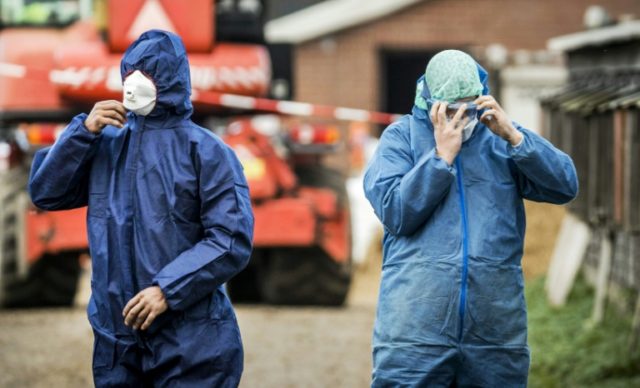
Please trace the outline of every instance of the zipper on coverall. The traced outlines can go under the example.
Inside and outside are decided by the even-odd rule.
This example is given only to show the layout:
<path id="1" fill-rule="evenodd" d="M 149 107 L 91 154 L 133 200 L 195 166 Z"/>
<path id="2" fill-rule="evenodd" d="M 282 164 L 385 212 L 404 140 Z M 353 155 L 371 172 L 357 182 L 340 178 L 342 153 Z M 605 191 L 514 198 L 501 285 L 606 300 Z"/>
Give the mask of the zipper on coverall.
<path id="1" fill-rule="evenodd" d="M 458 340 L 461 340 L 463 332 L 464 324 L 466 300 L 467 288 L 468 262 L 468 227 L 466 205 L 463 182 L 463 174 L 461 165 L 460 156 L 455 158 L 455 164 L 457 171 L 457 186 L 459 195 L 460 207 L 462 215 L 462 266 L 460 300 L 459 309 L 460 325 L 458 335 Z"/>

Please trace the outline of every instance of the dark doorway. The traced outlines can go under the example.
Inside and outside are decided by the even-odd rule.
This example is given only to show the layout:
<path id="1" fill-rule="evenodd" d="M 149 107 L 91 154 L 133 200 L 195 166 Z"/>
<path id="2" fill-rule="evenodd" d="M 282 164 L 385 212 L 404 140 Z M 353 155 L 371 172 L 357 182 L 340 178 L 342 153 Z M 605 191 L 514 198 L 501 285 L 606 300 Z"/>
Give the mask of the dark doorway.
<path id="1" fill-rule="evenodd" d="M 409 113 L 413 106 L 417 79 L 423 75 L 427 64 L 431 57 L 436 54 L 438 50 L 382 50 L 380 53 L 381 67 L 381 82 L 380 109 L 385 112 L 401 114 Z"/>

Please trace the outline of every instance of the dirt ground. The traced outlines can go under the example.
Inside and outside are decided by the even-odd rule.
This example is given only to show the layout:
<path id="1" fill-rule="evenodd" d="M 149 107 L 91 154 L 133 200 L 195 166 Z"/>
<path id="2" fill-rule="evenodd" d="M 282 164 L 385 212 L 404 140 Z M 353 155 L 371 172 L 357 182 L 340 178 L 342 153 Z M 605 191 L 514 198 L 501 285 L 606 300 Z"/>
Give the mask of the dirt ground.
<path id="1" fill-rule="evenodd" d="M 245 368 L 240 387 L 365 387 L 369 385 L 371 368 L 370 341 L 374 317 L 377 282 L 372 271 L 356 277 L 348 305 L 343 308 L 291 308 L 245 305 L 236 306 L 245 348 Z M 91 374 L 92 334 L 84 311 L 88 294 L 88 276 L 84 275 L 82 291 L 78 297 L 79 303 L 73 308 L 0 311 L 0 387 L 23 387 L 44 388 L 55 387 L 76 388 L 93 386 Z"/>
<path id="2" fill-rule="evenodd" d="M 358 269 L 347 306 L 339 309 L 309 308 L 281 308 L 261 306 L 236 306 L 245 348 L 245 369 L 241 387 L 364 387 L 370 384 L 371 362 L 370 344 L 380 272 L 380 250 L 373 246 L 368 254 L 369 260 Z M 76 307 L 67 309 L 47 309 L 20 311 L 0 311 L 0 387 L 62 387 L 71 388 L 92 386 L 91 371 L 92 333 L 85 316 L 84 310 L 88 296 L 88 279 L 86 273 Z M 549 205 L 527 203 L 528 229 L 523 266 L 528 278 L 545 273 L 564 209 Z"/>
<path id="3" fill-rule="evenodd" d="M 526 280 L 545 274 L 549 266 L 557 234 L 559 233 L 562 220 L 566 212 L 565 207 L 543 203 L 539 203 L 527 201 L 525 205 L 527 217 L 527 231 L 525 237 L 525 244 L 522 265 Z"/>

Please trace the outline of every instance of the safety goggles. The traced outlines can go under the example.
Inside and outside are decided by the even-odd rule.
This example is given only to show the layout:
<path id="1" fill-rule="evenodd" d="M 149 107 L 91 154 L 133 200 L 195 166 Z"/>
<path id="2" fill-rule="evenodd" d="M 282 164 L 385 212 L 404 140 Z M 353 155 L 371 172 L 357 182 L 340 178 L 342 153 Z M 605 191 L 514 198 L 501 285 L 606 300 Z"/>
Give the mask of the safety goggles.
<path id="1" fill-rule="evenodd" d="M 447 104 L 446 115 L 448 120 L 451 120 L 462 106 L 466 104 L 466 108 L 463 114 L 463 118 L 467 116 L 470 120 L 477 116 L 478 110 L 478 105 L 474 104 L 471 102 L 456 102 Z M 427 99 L 427 108 L 430 113 L 433 106 L 438 100 L 431 99 Z"/>

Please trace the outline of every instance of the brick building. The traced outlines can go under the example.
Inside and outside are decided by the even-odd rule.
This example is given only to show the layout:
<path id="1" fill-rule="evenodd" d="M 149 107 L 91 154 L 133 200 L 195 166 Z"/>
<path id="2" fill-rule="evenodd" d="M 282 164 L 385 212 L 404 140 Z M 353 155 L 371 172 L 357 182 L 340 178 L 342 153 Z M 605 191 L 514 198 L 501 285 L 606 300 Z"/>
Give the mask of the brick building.
<path id="1" fill-rule="evenodd" d="M 548 38 L 582 30 L 584 10 L 594 2 L 587 0 L 481 0 L 329 0 L 272 21 L 266 26 L 267 39 L 273 42 L 288 42 L 293 44 L 295 100 L 404 113 L 409 111 L 413 99 L 412 89 L 430 57 L 442 48 L 457 48 L 472 53 L 483 65 L 487 65 L 485 51 L 488 46 L 499 44 L 508 50 L 510 59 L 529 55 L 541 57 Z M 640 14 L 640 3 L 636 0 L 607 0 L 605 7 L 614 18 L 622 14 Z"/>

